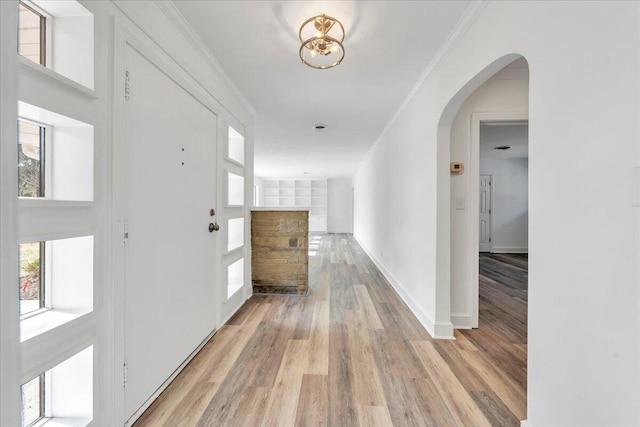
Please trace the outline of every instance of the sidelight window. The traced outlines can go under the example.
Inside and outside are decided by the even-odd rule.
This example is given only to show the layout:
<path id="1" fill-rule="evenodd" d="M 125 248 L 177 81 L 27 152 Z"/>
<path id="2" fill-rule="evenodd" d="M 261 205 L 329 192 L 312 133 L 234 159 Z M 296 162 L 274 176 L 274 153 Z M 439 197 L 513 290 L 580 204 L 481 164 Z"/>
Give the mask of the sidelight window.
<path id="1" fill-rule="evenodd" d="M 25 383 L 21 387 L 22 426 L 27 427 L 32 426 L 45 417 L 45 410 L 44 406 L 45 400 L 44 392 L 45 388 L 45 375 L 43 374 Z"/>
<path id="2" fill-rule="evenodd" d="M 18 53 L 24 57 L 44 66 L 46 66 L 46 29 L 47 19 L 45 15 L 37 11 L 33 5 L 20 0 L 19 5 L 18 34 Z"/>
<path id="3" fill-rule="evenodd" d="M 18 197 L 45 197 L 45 137 L 46 131 L 45 127 L 35 123 L 19 119 L 18 125 Z"/>
<path id="4" fill-rule="evenodd" d="M 20 297 L 20 306 L 19 311 L 21 316 L 38 311 L 39 310 L 45 308 L 44 264 L 45 260 L 45 242 L 33 242 L 19 245 L 20 263 L 19 293 Z"/>

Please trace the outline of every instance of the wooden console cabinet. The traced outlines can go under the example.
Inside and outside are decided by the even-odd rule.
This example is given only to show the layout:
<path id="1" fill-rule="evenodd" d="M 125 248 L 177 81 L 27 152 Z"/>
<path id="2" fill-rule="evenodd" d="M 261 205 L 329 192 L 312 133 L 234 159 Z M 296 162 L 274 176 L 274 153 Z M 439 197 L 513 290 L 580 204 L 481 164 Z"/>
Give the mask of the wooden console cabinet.
<path id="1" fill-rule="evenodd" d="M 297 294 L 308 294 L 308 254 L 309 210 L 280 210 L 276 209 L 252 210 L 251 215 L 251 250 L 252 284 L 254 293 Z"/>

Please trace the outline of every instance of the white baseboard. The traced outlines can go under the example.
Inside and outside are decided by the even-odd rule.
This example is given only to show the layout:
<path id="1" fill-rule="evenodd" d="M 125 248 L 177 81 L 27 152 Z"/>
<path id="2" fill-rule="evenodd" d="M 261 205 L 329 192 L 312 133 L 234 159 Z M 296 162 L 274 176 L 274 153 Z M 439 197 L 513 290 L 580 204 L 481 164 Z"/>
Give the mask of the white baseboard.
<path id="1" fill-rule="evenodd" d="M 473 329 L 473 320 L 471 314 L 465 313 L 451 313 L 451 321 L 455 329 Z"/>
<path id="2" fill-rule="evenodd" d="M 519 247 L 499 246 L 494 246 L 490 249 L 492 253 L 528 253 L 528 247 Z"/>
<path id="3" fill-rule="evenodd" d="M 452 322 L 434 322 L 420 307 L 406 291 L 403 287 L 386 268 L 383 263 L 379 260 L 371 253 L 367 249 L 354 234 L 355 240 L 374 263 L 396 292 L 431 336 L 437 339 L 446 339 L 455 340 L 453 333 L 454 328 Z"/>
<path id="4" fill-rule="evenodd" d="M 522 420 L 520 426 L 523 427 L 533 427 L 532 425 L 527 422 L 527 420 Z"/>

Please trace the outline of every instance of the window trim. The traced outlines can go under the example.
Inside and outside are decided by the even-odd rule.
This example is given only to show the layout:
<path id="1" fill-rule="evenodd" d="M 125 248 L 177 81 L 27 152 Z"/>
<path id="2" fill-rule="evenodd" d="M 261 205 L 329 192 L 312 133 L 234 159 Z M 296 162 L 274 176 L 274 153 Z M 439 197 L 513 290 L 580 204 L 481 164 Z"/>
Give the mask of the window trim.
<path id="1" fill-rule="evenodd" d="M 48 188 L 50 183 L 51 175 L 47 164 L 51 162 L 51 157 L 49 154 L 52 135 L 53 133 L 52 126 L 47 124 L 19 116 L 18 119 L 18 142 L 20 139 L 20 122 L 26 123 L 39 127 L 39 132 L 40 148 L 39 152 L 40 156 L 40 171 L 39 175 L 40 180 L 38 194 L 36 197 L 23 196 L 18 196 L 22 199 L 27 199 L 40 200 L 48 198 Z"/>
<path id="2" fill-rule="evenodd" d="M 45 67 L 47 66 L 47 51 L 46 47 L 47 39 L 47 20 L 48 16 L 31 3 L 23 0 L 19 0 L 19 5 L 24 7 L 38 16 L 40 21 L 40 37 L 39 64 Z"/>
<path id="3" fill-rule="evenodd" d="M 39 264 L 39 270 L 38 274 L 39 278 L 39 308 L 25 313 L 20 313 L 20 321 L 39 315 L 52 309 L 47 305 L 48 299 L 47 300 L 48 294 L 47 290 L 49 289 L 48 284 L 46 281 L 47 277 L 46 270 L 47 272 L 47 262 L 46 262 L 48 250 L 46 241 L 37 241 L 39 244 L 39 255 L 40 259 Z M 33 244 L 37 242 L 29 242 Z M 29 243 L 21 243 L 20 245 Z M 18 283 L 19 287 L 20 283 Z"/>
<path id="4" fill-rule="evenodd" d="M 31 427 L 39 425 L 44 420 L 48 418 L 46 415 L 46 407 L 45 400 L 46 396 L 45 389 L 47 382 L 45 378 L 47 373 L 42 373 L 32 379 L 21 385 L 21 389 L 26 384 L 38 378 L 39 386 L 38 392 L 39 396 L 39 408 L 38 410 L 39 414 L 38 418 L 37 418 L 28 424 L 22 426 L 25 427 Z M 24 396 L 21 396 L 21 411 L 24 411 Z"/>

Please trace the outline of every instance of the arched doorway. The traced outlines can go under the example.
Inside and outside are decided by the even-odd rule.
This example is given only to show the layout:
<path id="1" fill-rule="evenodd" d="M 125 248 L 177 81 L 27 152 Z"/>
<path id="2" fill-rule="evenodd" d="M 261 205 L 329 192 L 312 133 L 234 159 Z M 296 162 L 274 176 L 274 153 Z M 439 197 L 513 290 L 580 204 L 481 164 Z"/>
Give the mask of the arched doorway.
<path id="1" fill-rule="evenodd" d="M 438 127 L 438 148 L 440 165 L 438 169 L 438 200 L 449 201 L 438 205 L 438 229 L 444 231 L 445 235 L 438 247 L 438 265 L 441 269 L 437 283 L 436 294 L 439 302 L 448 299 L 452 325 L 457 329 L 477 328 L 482 321 L 479 316 L 480 308 L 479 261 L 480 173 L 487 171 L 480 168 L 480 128 L 486 124 L 503 125 L 527 122 L 529 82 L 528 62 L 521 55 L 505 55 L 489 65 L 466 84 L 451 100 L 443 111 Z M 521 351 L 519 362 L 527 365 L 526 329 L 527 309 L 526 293 L 516 317 L 520 334 L 515 334 L 505 337 L 488 327 L 481 333 L 490 339 L 500 340 L 499 348 L 487 352 L 488 357 L 502 358 L 501 351 Z M 514 393 L 520 397 L 514 399 L 516 408 L 513 412 L 521 419 L 526 418 L 526 372 L 514 372 L 513 381 L 520 384 L 514 387 Z M 465 166 L 462 174 L 450 173 L 449 162 L 461 163 Z M 492 309 L 501 305 L 500 297 L 488 302 L 485 292 L 483 307 L 493 304 Z M 509 269 L 509 258 L 504 255 L 505 271 Z M 518 72 L 526 73 L 526 77 L 515 78 Z M 504 304 L 505 311 L 513 307 L 509 304 Z M 458 333 L 457 338 L 468 338 Z M 523 278 L 526 286 L 526 270 Z"/>

